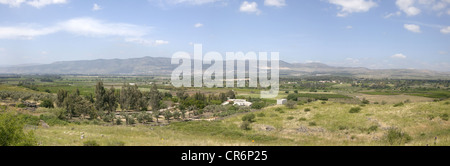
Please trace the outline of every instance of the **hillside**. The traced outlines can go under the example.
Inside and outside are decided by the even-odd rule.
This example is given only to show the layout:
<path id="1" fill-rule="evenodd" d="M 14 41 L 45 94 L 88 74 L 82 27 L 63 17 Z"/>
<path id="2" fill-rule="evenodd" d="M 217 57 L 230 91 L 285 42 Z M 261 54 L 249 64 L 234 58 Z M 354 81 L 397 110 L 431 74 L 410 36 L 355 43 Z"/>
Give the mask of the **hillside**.
<path id="1" fill-rule="evenodd" d="M 171 65 L 171 58 L 153 57 L 144 57 L 142 58 L 120 59 L 106 59 L 56 62 L 51 64 L 35 65 L 31 65 L 8 67 L 0 67 L 0 74 L 71 74 L 94 75 L 98 74 L 105 75 L 113 74 L 116 75 L 169 75 L 178 65 Z M 424 70 L 402 69 L 386 69 L 378 70 L 359 67 L 335 67 L 320 63 L 288 63 L 284 61 L 280 61 L 280 74 L 283 76 L 306 76 L 327 75 L 350 76 L 369 78 L 409 78 L 442 79 L 446 79 L 450 78 L 450 73 L 446 72 L 439 72 Z"/>

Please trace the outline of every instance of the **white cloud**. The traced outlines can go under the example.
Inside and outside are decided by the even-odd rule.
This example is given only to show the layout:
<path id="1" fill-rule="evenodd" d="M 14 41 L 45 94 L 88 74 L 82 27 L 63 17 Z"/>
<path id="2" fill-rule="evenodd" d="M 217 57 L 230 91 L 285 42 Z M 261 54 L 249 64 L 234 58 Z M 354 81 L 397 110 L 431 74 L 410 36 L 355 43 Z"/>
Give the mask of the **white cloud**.
<path id="1" fill-rule="evenodd" d="M 353 27 L 349 25 L 350 26 L 346 26 L 346 29 L 353 29 Z"/>
<path id="2" fill-rule="evenodd" d="M 161 40 L 156 40 L 155 43 L 155 45 L 162 45 L 169 44 L 169 41 Z"/>
<path id="3" fill-rule="evenodd" d="M 58 4 L 64 4 L 68 3 L 68 0 L 0 0 L 0 4 L 10 5 L 8 6 L 11 7 L 20 7 L 21 5 L 21 4 L 25 3 L 29 5 L 37 8 L 41 8 L 47 6 L 47 5 Z"/>
<path id="4" fill-rule="evenodd" d="M 400 10 L 404 12 L 409 16 L 413 16 L 417 15 L 421 13 L 421 10 L 418 8 L 413 6 L 415 2 L 414 0 L 397 0 L 396 3 Z"/>
<path id="5" fill-rule="evenodd" d="M 251 2 L 251 3 L 247 1 L 245 1 L 241 4 L 240 9 L 241 12 L 252 13 L 259 15 L 261 12 L 258 8 L 258 4 L 255 2 Z"/>
<path id="6" fill-rule="evenodd" d="M 44 6 L 55 4 L 65 4 L 69 2 L 66 0 L 33 0 L 31 1 L 27 1 L 27 4 L 37 8 L 46 7 Z"/>
<path id="7" fill-rule="evenodd" d="M 110 23 L 90 18 L 77 18 L 62 22 L 57 25 L 61 30 L 69 32 L 74 34 L 86 36 L 142 36 L 146 35 L 149 31 L 151 27 L 146 27 L 129 24 L 123 23 Z"/>
<path id="8" fill-rule="evenodd" d="M 102 9 L 98 4 L 94 4 L 92 9 L 93 11 L 97 11 Z"/>
<path id="9" fill-rule="evenodd" d="M 401 13 L 399 10 L 398 12 L 392 13 L 387 14 L 384 18 L 387 19 L 394 16 L 400 16 L 401 14 Z"/>
<path id="10" fill-rule="evenodd" d="M 400 53 L 398 54 L 394 54 L 396 55 L 391 56 L 391 58 L 400 59 L 405 59 L 408 57 Z"/>
<path id="11" fill-rule="evenodd" d="M 34 37 L 46 35 L 54 33 L 58 31 L 58 29 L 53 27 L 47 28 L 36 29 L 28 27 L 0 27 L 0 39 L 18 39 L 29 40 L 34 38 Z"/>
<path id="12" fill-rule="evenodd" d="M 365 12 L 369 11 L 372 8 L 377 6 L 377 3 L 376 3 L 371 0 L 329 0 L 329 3 L 339 6 L 339 7 L 341 11 L 336 16 L 343 17 L 347 16 L 352 13 Z"/>
<path id="13" fill-rule="evenodd" d="M 0 4 L 9 5 L 9 7 L 21 7 L 19 6 L 27 0 L 0 0 Z"/>
<path id="14" fill-rule="evenodd" d="M 265 0 L 264 3 L 265 6 L 270 6 L 281 7 L 286 6 L 285 0 Z"/>
<path id="15" fill-rule="evenodd" d="M 421 33 L 421 31 L 420 26 L 413 24 L 404 24 L 404 28 L 408 30 L 409 31 L 416 33 Z"/>
<path id="16" fill-rule="evenodd" d="M 440 30 L 441 33 L 446 34 L 450 34 L 450 26 L 443 28 Z"/>
<path id="17" fill-rule="evenodd" d="M 126 38 L 125 41 L 128 42 L 135 43 L 143 45 L 152 46 L 156 46 L 168 44 L 170 43 L 168 41 L 160 40 L 155 40 L 155 41 L 142 38 L 138 37 L 136 38 Z"/>
<path id="18" fill-rule="evenodd" d="M 184 3 L 194 5 L 201 5 L 209 3 L 213 3 L 218 1 L 222 1 L 220 0 L 166 0 L 167 3 L 174 4 L 180 4 Z"/>
<path id="19" fill-rule="evenodd" d="M 199 28 L 204 26 L 203 25 L 202 23 L 198 23 L 194 25 L 195 28 Z"/>
<path id="20" fill-rule="evenodd" d="M 121 23 L 111 23 L 98 20 L 91 18 L 75 18 L 55 24 L 56 25 L 43 28 L 39 28 L 27 26 L 15 27 L 0 27 L 0 39 L 9 39 L 30 40 L 36 37 L 41 36 L 52 34 L 60 32 L 66 32 L 72 34 L 83 36 L 92 37 L 109 37 L 113 36 L 117 37 L 121 37 L 127 42 L 131 42 L 146 45 L 158 46 L 159 45 L 168 44 L 168 41 L 161 40 L 157 40 L 153 41 L 144 38 L 150 33 L 151 27 L 141 26 L 131 24 Z"/>

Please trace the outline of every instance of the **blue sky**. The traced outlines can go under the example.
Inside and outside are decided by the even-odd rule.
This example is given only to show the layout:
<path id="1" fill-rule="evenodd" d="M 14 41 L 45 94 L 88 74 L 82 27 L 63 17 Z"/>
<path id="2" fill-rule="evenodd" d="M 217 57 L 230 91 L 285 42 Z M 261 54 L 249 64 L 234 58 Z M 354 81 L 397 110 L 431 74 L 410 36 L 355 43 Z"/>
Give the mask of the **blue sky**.
<path id="1" fill-rule="evenodd" d="M 282 0 L 135 0 L 131 1 L 107 0 L 0 0 L 0 66 L 73 60 L 127 58 L 148 56 L 159 57 L 170 57 L 177 51 L 193 52 L 193 43 L 203 44 L 203 52 L 218 51 L 224 55 L 228 51 L 275 51 L 280 52 L 280 58 L 285 61 L 302 63 L 319 62 L 335 66 L 365 67 L 378 69 L 393 68 L 403 68 L 426 69 L 441 71 L 450 71 L 450 0 Z"/>

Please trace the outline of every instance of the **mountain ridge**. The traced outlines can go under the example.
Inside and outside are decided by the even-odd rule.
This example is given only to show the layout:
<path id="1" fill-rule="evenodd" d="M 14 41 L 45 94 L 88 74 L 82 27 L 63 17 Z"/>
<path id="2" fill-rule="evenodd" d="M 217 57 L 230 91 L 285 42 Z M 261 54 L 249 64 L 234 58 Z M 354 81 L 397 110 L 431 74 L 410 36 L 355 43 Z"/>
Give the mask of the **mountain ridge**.
<path id="1" fill-rule="evenodd" d="M 178 65 L 171 65 L 171 58 L 146 56 L 140 58 L 118 59 L 119 58 L 111 59 L 79 60 L 71 61 L 61 61 L 45 64 L 21 66 L 7 67 L 0 67 L 0 74 L 64 74 L 97 75 L 170 75 L 171 73 Z M 280 75 L 284 76 L 327 75 L 353 76 L 371 78 L 389 78 L 393 77 L 398 78 L 414 78 L 418 77 L 425 78 L 435 78 L 450 79 L 450 72 L 441 72 L 428 70 L 408 69 L 371 69 L 363 67 L 338 67 L 316 62 L 312 63 L 289 63 L 284 61 L 280 61 Z M 208 67 L 208 65 L 204 65 L 204 69 Z"/>

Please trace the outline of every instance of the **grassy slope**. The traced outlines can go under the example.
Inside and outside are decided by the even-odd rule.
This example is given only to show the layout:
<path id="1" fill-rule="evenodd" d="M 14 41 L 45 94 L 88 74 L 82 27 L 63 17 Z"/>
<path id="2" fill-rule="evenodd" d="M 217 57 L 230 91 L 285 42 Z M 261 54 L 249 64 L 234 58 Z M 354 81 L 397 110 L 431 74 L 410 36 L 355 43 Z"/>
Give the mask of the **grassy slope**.
<path id="1" fill-rule="evenodd" d="M 256 122 L 252 124 L 253 130 L 249 131 L 244 131 L 239 128 L 242 115 L 237 115 L 221 121 L 211 122 L 179 122 L 163 127 L 155 127 L 139 125 L 135 127 L 125 126 L 100 126 L 88 125 L 54 126 L 47 129 L 39 128 L 35 132 L 42 145 L 82 145 L 85 140 L 95 140 L 101 145 L 113 145 L 117 142 L 121 141 L 128 145 L 174 145 L 178 146 L 189 145 L 233 145 L 291 145 L 295 146 L 300 145 L 387 145 L 383 138 L 388 127 L 398 127 L 413 137 L 412 141 L 405 145 L 434 145 L 434 139 L 438 136 L 437 145 L 450 145 L 450 122 L 442 120 L 439 116 L 445 113 L 450 114 L 450 106 L 444 102 L 430 102 L 410 103 L 400 107 L 394 107 L 390 105 L 366 105 L 360 113 L 352 114 L 348 113 L 349 109 L 356 106 L 329 102 L 325 104 L 315 102 L 292 110 L 284 109 L 285 113 L 276 112 L 274 106 L 255 113 L 264 113 L 266 117 L 258 117 Z M 269 126 L 276 128 L 272 131 L 267 131 L 260 129 Z M 378 130 L 369 132 L 370 126 L 378 126 Z M 311 108 L 311 112 L 303 112 L 304 108 Z M 309 122 L 316 122 L 317 126 L 309 126 Z M 80 140 L 82 131 L 87 138 Z M 306 118 L 306 121 L 299 121 L 300 118 Z M 301 127 L 303 132 L 297 131 Z M 287 119 L 293 117 L 292 121 Z"/>

